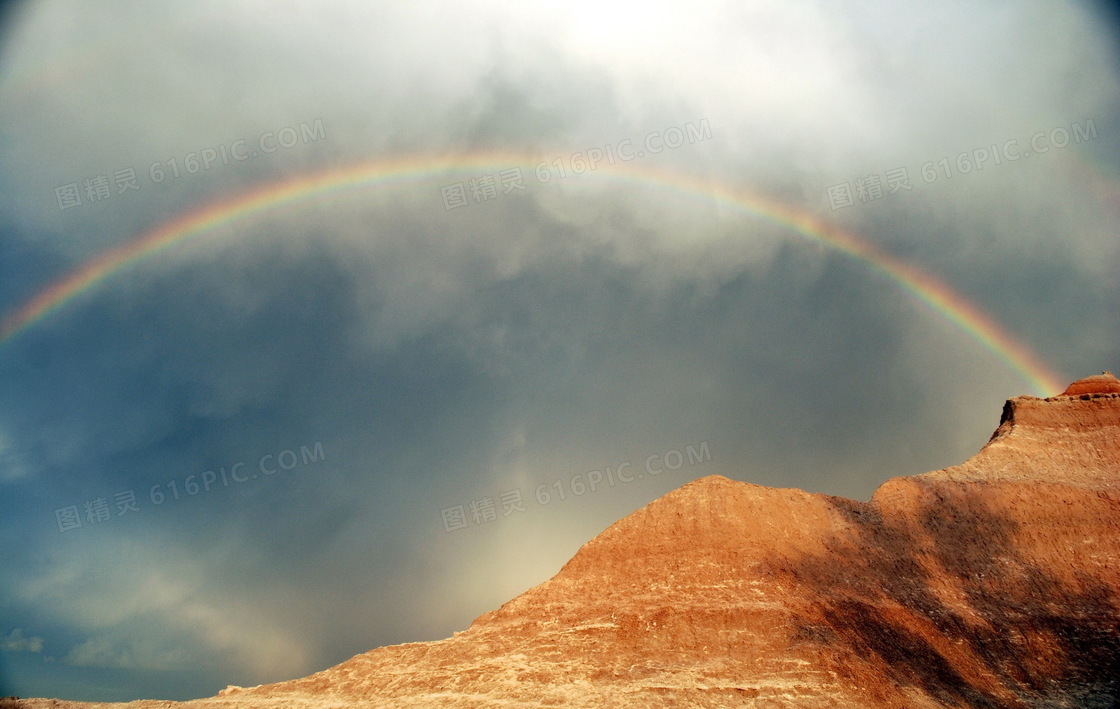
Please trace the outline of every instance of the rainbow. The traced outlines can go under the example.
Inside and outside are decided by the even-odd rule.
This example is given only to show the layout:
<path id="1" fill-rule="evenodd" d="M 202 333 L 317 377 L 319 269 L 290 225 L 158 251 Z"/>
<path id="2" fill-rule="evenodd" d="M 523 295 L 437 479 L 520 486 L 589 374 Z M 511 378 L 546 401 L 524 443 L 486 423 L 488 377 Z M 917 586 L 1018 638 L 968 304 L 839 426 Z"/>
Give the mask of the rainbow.
<path id="1" fill-rule="evenodd" d="M 0 346 L 123 270 L 174 246 L 185 244 L 217 228 L 246 220 L 265 211 L 319 196 L 417 181 L 435 175 L 467 171 L 478 174 L 495 174 L 502 169 L 530 166 L 522 172 L 526 184 L 533 184 L 533 169 L 540 159 L 523 154 L 486 152 L 438 156 L 416 155 L 335 169 L 259 186 L 227 200 L 215 202 L 182 215 L 101 254 L 49 285 L 0 321 Z M 1019 342 L 980 309 L 939 280 L 849 232 L 766 197 L 686 175 L 632 164 L 610 166 L 599 164 L 593 174 L 619 176 L 628 182 L 671 188 L 773 224 L 856 259 L 888 278 L 1003 361 L 1041 396 L 1054 395 L 1063 389 L 1062 381 L 1029 349 Z"/>

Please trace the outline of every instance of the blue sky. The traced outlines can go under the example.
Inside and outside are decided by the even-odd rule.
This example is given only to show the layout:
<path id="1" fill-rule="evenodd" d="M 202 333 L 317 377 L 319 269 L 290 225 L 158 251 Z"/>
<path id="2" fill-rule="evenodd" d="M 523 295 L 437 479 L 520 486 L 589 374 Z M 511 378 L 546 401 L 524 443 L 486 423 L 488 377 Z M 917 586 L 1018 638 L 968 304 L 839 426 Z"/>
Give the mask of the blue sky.
<path id="1" fill-rule="evenodd" d="M 674 173 L 763 195 L 856 235 L 951 285 L 1067 380 L 1118 368 L 1118 47 L 1100 6 L 1073 2 L 947 3 L 907 10 L 892 3 L 776 2 L 625 5 L 586 3 L 263 3 L 229 0 L 186 4 L 22 2 L 0 16 L 0 313 L 9 313 L 83 263 L 170 221 L 274 182 L 409 155 L 501 151 L 538 155 L 551 179 L 525 169 L 522 190 L 470 193 L 470 182 L 516 165 L 481 166 L 298 201 L 225 226 L 121 270 L 0 347 L 0 693 L 88 700 L 181 699 L 308 674 L 380 645 L 445 637 L 556 571 L 580 546 L 614 520 L 704 474 L 865 499 L 887 478 L 952 465 L 976 452 L 996 426 L 1002 401 L 1031 389 L 1011 367 L 866 264 L 702 196 L 578 168 L 577 153 L 629 145 L 635 171 Z M 636 157 L 641 148 L 691 130 L 702 139 Z M 912 189 L 889 193 L 886 174 L 906 167 Z M 839 184 L 852 189 L 852 204 L 835 203 Z"/>

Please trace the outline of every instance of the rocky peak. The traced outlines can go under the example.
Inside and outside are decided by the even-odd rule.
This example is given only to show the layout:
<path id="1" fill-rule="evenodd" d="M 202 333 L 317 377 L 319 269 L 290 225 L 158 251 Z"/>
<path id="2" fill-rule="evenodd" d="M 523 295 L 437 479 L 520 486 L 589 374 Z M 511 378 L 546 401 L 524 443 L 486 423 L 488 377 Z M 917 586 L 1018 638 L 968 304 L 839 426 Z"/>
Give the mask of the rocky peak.
<path id="1" fill-rule="evenodd" d="M 824 709 L 834 707 L 1115 707 L 1120 693 L 1120 382 L 1107 373 L 1073 383 L 1057 398 L 1016 397 L 1007 402 L 997 433 L 977 455 L 957 467 L 884 482 L 869 504 L 792 489 L 773 489 L 714 475 L 685 484 L 615 523 L 582 547 L 552 579 L 530 589 L 446 640 L 378 648 L 303 679 L 242 690 L 234 688 L 186 707 L 246 709 L 280 706 L 442 706 L 476 709 L 495 706 L 636 707 L 662 706 Z"/>
<path id="2" fill-rule="evenodd" d="M 1120 380 L 1110 372 L 1105 371 L 1098 375 L 1094 375 L 1071 383 L 1060 396 L 1079 396 L 1101 394 L 1120 394 Z"/>
<path id="3" fill-rule="evenodd" d="M 926 474 L 919 477 L 950 477 L 961 480 L 1032 479 L 1039 482 L 1120 486 L 1120 446 L 1116 443 L 1120 434 L 1120 380 L 1106 372 L 1073 382 L 1061 395 L 1044 399 L 1031 396 L 1014 397 L 1005 403 L 999 425 L 984 448 L 973 458 L 960 465 Z"/>

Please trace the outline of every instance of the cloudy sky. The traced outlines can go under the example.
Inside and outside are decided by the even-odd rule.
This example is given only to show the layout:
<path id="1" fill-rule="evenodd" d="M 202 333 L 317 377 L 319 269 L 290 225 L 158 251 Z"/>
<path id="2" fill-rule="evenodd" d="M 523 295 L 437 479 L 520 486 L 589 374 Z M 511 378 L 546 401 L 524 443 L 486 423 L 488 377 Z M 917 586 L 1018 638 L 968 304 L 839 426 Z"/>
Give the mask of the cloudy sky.
<path id="1" fill-rule="evenodd" d="M 810 0 L 698 3 L 298 2 L 223 1 L 187 3 L 24 1 L 0 13 L 0 317 L 8 316 L 0 358 L 0 694 L 103 700 L 192 697 L 307 674 L 379 645 L 442 638 L 551 574 L 605 526 L 673 488 L 706 474 L 865 499 L 887 478 L 952 465 L 975 453 L 996 426 L 1003 399 L 1038 391 L 1041 368 L 1060 382 L 1119 367 L 1120 59 L 1110 17 L 1101 6 L 1052 1 L 907 3 Z M 941 284 L 1024 348 L 991 347 L 882 264 L 904 264 Z M 82 290 L 46 301 L 59 306 L 13 326 L 26 303 L 101 256 L 109 265 Z M 105 257 L 150 234 L 167 234 L 166 248 Z M 837 247 L 839 233 L 889 260 L 876 262 Z"/>

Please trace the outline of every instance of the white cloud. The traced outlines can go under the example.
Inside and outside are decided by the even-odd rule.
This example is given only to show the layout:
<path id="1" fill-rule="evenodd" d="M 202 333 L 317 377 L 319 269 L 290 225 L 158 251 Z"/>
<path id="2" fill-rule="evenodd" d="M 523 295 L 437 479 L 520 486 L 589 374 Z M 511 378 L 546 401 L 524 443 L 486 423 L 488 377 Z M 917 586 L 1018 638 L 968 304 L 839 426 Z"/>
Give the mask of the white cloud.
<path id="1" fill-rule="evenodd" d="M 30 474 L 30 470 L 24 465 L 20 457 L 13 448 L 8 437 L 2 429 L 0 429 L 0 482 L 13 482 L 25 478 Z"/>
<path id="2" fill-rule="evenodd" d="M 42 653 L 43 648 L 44 639 L 40 637 L 25 637 L 21 628 L 15 628 L 6 636 L 0 638 L 0 651 Z"/>
<path id="3" fill-rule="evenodd" d="M 150 638 L 133 639 L 120 642 L 108 637 L 93 638 L 73 647 L 61 661 L 67 664 L 88 667 L 161 670 L 170 669 L 181 669 L 187 659 L 186 653 L 165 648 L 152 648 Z"/>
<path id="4" fill-rule="evenodd" d="M 136 486 L 144 513 L 59 535 L 37 500 L 0 509 L 18 535 L 29 518 L 53 533 L 0 579 L 2 593 L 70 632 L 68 664 L 120 668 L 235 666 L 247 679 L 309 672 L 322 654 L 379 642 L 389 625 L 398 640 L 451 628 L 553 573 L 579 543 L 653 494 L 653 487 L 619 488 L 455 537 L 439 531 L 438 507 L 519 486 L 529 494 L 541 483 L 705 436 L 731 475 L 803 476 L 828 491 L 870 488 L 899 461 L 974 449 L 971 439 L 994 413 L 976 403 L 1022 384 L 997 358 L 989 357 L 869 269 L 801 239 L 786 228 L 674 188 L 673 181 L 587 174 L 539 184 L 529 170 L 527 191 L 449 212 L 439 202 L 443 179 L 339 191 L 217 229 L 184 251 L 171 250 L 92 290 L 71 312 L 110 311 L 130 326 L 117 338 L 110 327 L 88 355 L 56 329 L 49 354 L 4 380 L 5 428 L 0 430 L 0 484 L 39 474 L 66 504 Z M 1018 331 L 1089 360 L 1116 350 L 1107 327 L 1074 337 L 1076 326 L 1106 309 L 1117 247 L 1115 211 L 1085 187 L 1076 148 L 926 184 L 916 172 L 922 163 L 1093 117 L 1104 144 L 1118 85 L 1101 29 L 1090 26 L 1080 4 L 1039 0 L 997 6 L 951 1 L 918 7 L 875 1 L 805 0 L 642 5 L 591 0 L 562 3 L 203 2 L 174 9 L 110 0 L 90 12 L 64 0 L 28 4 L 28 23 L 9 32 L 0 69 L 0 210 L 8 233 L 43 263 L 2 266 L 50 279 L 68 264 L 255 185 L 416 151 L 547 150 L 549 159 L 707 118 L 713 138 L 628 164 L 637 173 L 680 170 L 702 180 L 768 195 L 843 226 L 1021 320 Z M 210 498 L 180 501 L 176 512 L 151 509 L 137 480 L 161 484 L 199 469 L 171 463 L 210 457 L 208 442 L 227 442 L 215 463 L 227 465 L 270 434 L 275 408 L 299 435 L 320 430 L 338 440 L 338 470 L 290 499 L 259 486 L 240 508 Z M 321 117 L 327 138 L 313 145 L 152 184 L 148 165 Z M 343 496 L 416 527 L 393 527 L 392 554 L 419 560 L 405 578 L 398 563 L 369 563 L 378 528 L 329 524 L 333 504 Z M 828 213 L 825 186 L 905 165 L 915 191 Z M 53 203 L 56 185 L 134 166 L 143 189 L 62 213 Z M 924 402 L 921 416 L 892 416 L 879 401 L 847 401 L 834 388 L 866 376 Z M 315 338 L 274 316 L 293 302 L 344 314 Z M 1087 307 L 1069 308 L 1070 337 L 1055 336 L 1053 302 L 1075 302 L 1084 289 Z M 428 455 L 434 475 L 415 485 L 392 466 Z M 829 466 L 785 443 L 802 430 L 820 430 L 814 449 Z M 199 529 L 231 531 L 227 550 L 197 543 Z M 456 410 L 456 395 L 477 386 L 485 402 Z M 42 644 L 15 631 L 1 642 L 33 652 Z M 424 342 L 424 356 L 400 367 L 412 342 Z M 247 345 L 214 334 L 260 333 Z M 453 476 L 479 483 L 449 494 Z M 900 430 L 912 449 L 889 453 Z M 366 419 L 402 422 L 381 432 Z M 221 435 L 197 434 L 221 418 Z"/>
<path id="5" fill-rule="evenodd" d="M 86 635 L 86 640 L 74 646 L 63 661 L 75 665 L 128 668 L 165 669 L 187 666 L 212 667 L 221 662 L 231 663 L 252 677 L 290 676 L 309 669 L 307 644 L 284 626 L 284 617 L 267 603 L 231 590 L 213 578 L 221 566 L 220 559 L 187 558 L 166 540 L 146 542 L 116 538 L 89 547 L 80 555 L 70 556 L 42 574 L 25 579 L 15 591 L 20 600 L 35 603 L 41 613 Z"/>

